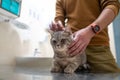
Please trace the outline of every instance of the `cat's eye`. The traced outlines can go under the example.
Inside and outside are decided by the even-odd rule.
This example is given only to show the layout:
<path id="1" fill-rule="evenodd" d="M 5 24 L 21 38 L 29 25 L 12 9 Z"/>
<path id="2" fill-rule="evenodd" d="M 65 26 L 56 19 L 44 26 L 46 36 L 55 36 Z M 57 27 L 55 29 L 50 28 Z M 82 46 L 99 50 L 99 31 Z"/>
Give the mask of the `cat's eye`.
<path id="1" fill-rule="evenodd" d="M 52 40 L 52 41 L 55 45 L 57 42 L 56 40 Z"/>
<path id="2" fill-rule="evenodd" d="M 64 44 L 66 40 L 65 39 L 61 39 L 61 43 Z"/>

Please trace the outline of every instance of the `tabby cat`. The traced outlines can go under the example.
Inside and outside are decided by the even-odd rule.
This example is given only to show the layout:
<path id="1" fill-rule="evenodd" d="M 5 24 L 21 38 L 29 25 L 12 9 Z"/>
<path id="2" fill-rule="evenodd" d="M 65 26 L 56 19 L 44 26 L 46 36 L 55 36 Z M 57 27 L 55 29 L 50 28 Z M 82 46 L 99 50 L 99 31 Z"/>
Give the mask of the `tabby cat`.
<path id="1" fill-rule="evenodd" d="M 71 31 L 70 30 L 66 28 L 64 31 L 55 31 L 49 30 L 50 35 L 51 33 L 51 37 L 50 41 L 54 52 L 53 62 L 53 66 L 51 70 L 51 72 L 59 72 L 70 73 L 68 74 L 74 73 L 77 68 L 79 67 L 79 68 L 83 66 L 86 68 L 87 68 L 86 60 L 86 56 L 85 53 L 74 55 L 76 56 L 71 56 L 67 53 L 68 47 L 73 40 Z"/>

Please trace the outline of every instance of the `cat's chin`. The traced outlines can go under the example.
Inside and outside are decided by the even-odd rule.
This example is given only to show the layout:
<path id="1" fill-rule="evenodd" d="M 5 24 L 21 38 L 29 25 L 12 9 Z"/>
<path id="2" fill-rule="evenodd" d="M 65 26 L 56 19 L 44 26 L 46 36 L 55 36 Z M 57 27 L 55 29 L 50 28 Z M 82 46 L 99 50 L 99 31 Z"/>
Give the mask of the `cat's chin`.
<path id="1" fill-rule="evenodd" d="M 63 58 L 68 56 L 65 54 L 56 54 L 56 57 Z"/>
<path id="2" fill-rule="evenodd" d="M 55 52 L 58 53 L 65 53 L 67 51 L 65 50 L 59 50 L 61 49 L 57 50 L 56 48 Z"/>
<path id="3" fill-rule="evenodd" d="M 59 57 L 67 57 L 68 55 L 67 56 L 66 51 L 57 50 L 56 52 L 55 50 L 55 55 Z"/>
<path id="4" fill-rule="evenodd" d="M 60 48 L 55 48 L 54 50 L 59 52 L 63 52 L 67 51 L 67 48 L 62 48 L 64 47 Z"/>

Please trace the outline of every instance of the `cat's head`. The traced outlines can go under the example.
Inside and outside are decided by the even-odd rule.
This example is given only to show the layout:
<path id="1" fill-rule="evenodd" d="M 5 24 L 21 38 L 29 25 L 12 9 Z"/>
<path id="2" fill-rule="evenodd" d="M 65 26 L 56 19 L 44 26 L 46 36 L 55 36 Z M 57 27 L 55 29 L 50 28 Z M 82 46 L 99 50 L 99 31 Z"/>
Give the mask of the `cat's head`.
<path id="1" fill-rule="evenodd" d="M 57 52 L 63 52 L 67 51 L 68 47 L 72 41 L 72 33 L 70 29 L 66 28 L 64 29 L 66 30 L 60 31 L 55 31 L 49 30 L 49 32 L 51 35 L 51 44 L 53 48 L 54 51 Z"/>

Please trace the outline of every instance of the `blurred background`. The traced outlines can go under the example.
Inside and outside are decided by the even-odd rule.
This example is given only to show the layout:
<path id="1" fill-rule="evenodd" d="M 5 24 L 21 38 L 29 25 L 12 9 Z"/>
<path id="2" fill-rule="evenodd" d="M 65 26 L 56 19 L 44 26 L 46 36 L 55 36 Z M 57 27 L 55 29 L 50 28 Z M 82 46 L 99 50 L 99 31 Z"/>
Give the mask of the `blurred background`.
<path id="1" fill-rule="evenodd" d="M 24 59 L 27 58 L 33 59 L 34 58 L 52 58 L 53 56 L 53 51 L 49 41 L 50 37 L 51 36 L 47 33 L 45 29 L 49 27 L 49 25 L 54 18 L 55 14 L 55 2 L 56 0 L 17 0 L 13 0 L 14 2 L 13 3 L 13 8 L 12 10 L 8 9 L 5 9 L 7 8 L 3 6 L 4 10 L 0 10 L 0 50 L 0 65 L 16 65 L 16 59 L 22 60 L 24 57 Z M 112 52 L 117 61 L 119 60 L 119 56 L 120 52 L 118 47 L 120 47 L 120 27 L 117 27 L 118 25 L 120 26 L 120 13 L 117 18 L 109 25 L 109 31 L 111 50 Z M 6 2 L 12 1 L 12 0 L 0 0 L 4 2 L 4 6 Z M 14 6 L 16 7 L 17 6 L 19 10 L 19 12 L 17 9 L 17 13 L 13 12 L 15 11 Z M 6 14 L 8 15 L 3 15 Z M 0 9 L 2 9 L 1 7 Z M 9 12 L 11 13 L 8 13 Z M 11 16 L 8 16 L 9 15 Z M 118 33 L 115 33 L 116 32 Z"/>

